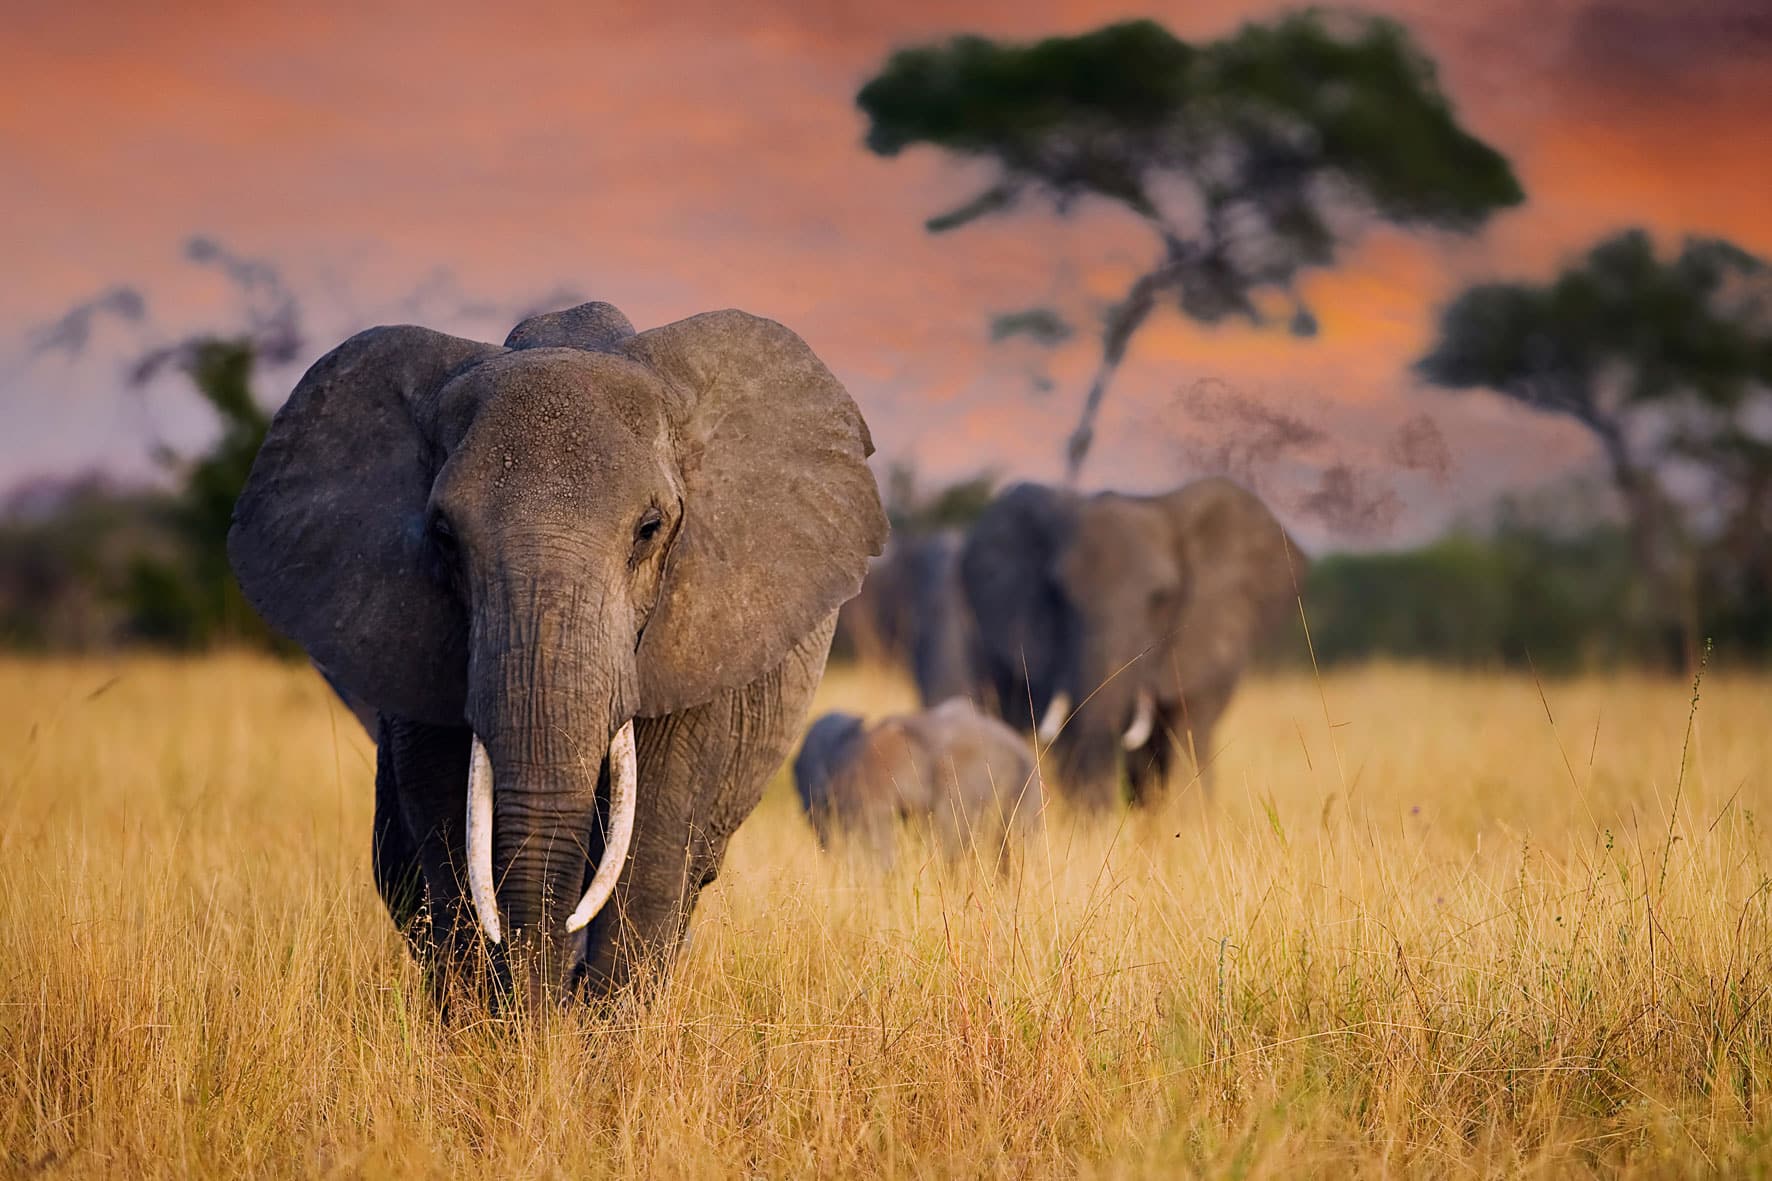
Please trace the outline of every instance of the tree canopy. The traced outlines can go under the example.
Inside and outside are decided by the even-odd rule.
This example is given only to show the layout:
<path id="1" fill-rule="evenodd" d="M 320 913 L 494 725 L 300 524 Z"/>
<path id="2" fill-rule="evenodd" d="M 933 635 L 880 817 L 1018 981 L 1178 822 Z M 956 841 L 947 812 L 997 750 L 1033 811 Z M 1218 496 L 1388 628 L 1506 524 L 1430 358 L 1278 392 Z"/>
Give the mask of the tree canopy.
<path id="1" fill-rule="evenodd" d="M 1433 65 L 1396 21 L 1305 10 L 1198 46 L 1181 40 L 1152 20 L 1121 22 L 1081 35 L 1014 44 L 971 35 L 900 50 L 856 97 L 869 122 L 866 145 L 885 157 L 922 144 L 993 164 L 995 176 L 981 193 L 925 223 L 936 233 L 1039 197 L 1065 215 L 1087 196 L 1115 203 L 1142 218 L 1160 240 L 1160 255 L 1106 318 L 1102 363 L 1069 448 L 1073 476 L 1090 446 L 1095 412 L 1133 334 L 1160 303 L 1207 323 L 1235 317 L 1260 326 L 1280 317 L 1297 336 L 1314 334 L 1317 321 L 1295 287 L 1300 271 L 1334 264 L 1338 251 L 1367 219 L 1468 231 L 1524 195 L 1505 157 L 1463 128 L 1438 84 Z"/>
<path id="2" fill-rule="evenodd" d="M 1650 607 L 1674 633 L 1673 642 L 1691 655 L 1700 625 L 1700 594 L 1716 600 L 1724 585 L 1772 589 L 1772 270 L 1765 261 L 1725 240 L 1690 236 L 1670 259 L 1659 256 L 1648 232 L 1633 228 L 1605 238 L 1549 282 L 1490 282 L 1465 290 L 1442 311 L 1436 341 L 1414 368 L 1428 383 L 1452 389 L 1486 388 L 1539 410 L 1568 416 L 1586 427 L 1598 441 L 1627 507 L 1641 570 L 1655 600 Z M 1682 479 L 1688 490 L 1682 506 L 1671 487 Z"/>
<path id="3" fill-rule="evenodd" d="M 1688 237 L 1675 257 L 1662 261 L 1646 231 L 1631 228 L 1597 243 L 1584 257 L 1548 283 L 1496 282 L 1473 286 L 1450 303 L 1441 315 L 1438 340 L 1415 368 L 1429 382 L 1453 389 L 1488 387 L 1540 409 L 1567 414 L 1591 426 L 1603 426 L 1630 409 L 1686 393 L 1715 408 L 1737 406 L 1756 385 L 1772 384 L 1772 277 L 1764 261 L 1725 240 Z"/>

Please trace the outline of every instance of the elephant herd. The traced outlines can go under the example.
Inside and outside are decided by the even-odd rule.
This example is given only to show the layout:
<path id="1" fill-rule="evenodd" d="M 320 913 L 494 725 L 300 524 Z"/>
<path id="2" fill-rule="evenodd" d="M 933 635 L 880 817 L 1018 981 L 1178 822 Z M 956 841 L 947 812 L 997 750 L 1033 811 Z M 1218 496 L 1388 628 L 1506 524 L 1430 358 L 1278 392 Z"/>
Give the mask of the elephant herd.
<path id="1" fill-rule="evenodd" d="M 838 620 L 848 647 L 860 660 L 902 664 L 916 684 L 924 710 L 864 727 L 858 718 L 830 714 L 813 724 L 794 768 L 800 796 L 823 842 L 839 828 L 888 861 L 887 822 L 916 819 L 953 853 L 961 820 L 979 852 L 1000 862 L 1044 813 L 1043 783 L 1084 809 L 1151 803 L 1182 774 L 1209 779 L 1213 730 L 1258 642 L 1295 596 L 1303 558 L 1258 498 L 1229 481 L 1209 478 L 1161 496 L 1082 495 L 1024 482 L 997 496 L 969 530 L 894 537 Z"/>
<path id="2" fill-rule="evenodd" d="M 797 744 L 796 785 L 821 840 L 842 828 L 886 858 L 901 817 L 925 816 L 942 848 L 1009 851 L 1043 822 L 1042 771 L 1075 803 L 1101 807 L 1119 798 L 1122 769 L 1133 801 L 1149 800 L 1189 753 L 1202 750 L 1260 631 L 1291 597 L 1297 553 L 1258 500 L 1225 481 L 1206 481 L 1160 497 L 1088 496 L 1021 484 L 1002 494 L 968 533 L 888 541 L 865 420 L 845 390 L 800 338 L 777 323 L 729 309 L 640 332 L 611 304 L 592 303 L 524 320 L 497 346 L 409 326 L 374 328 L 349 339 L 312 365 L 274 419 L 234 513 L 229 556 L 246 597 L 273 627 L 295 640 L 376 738 L 373 876 L 388 911 L 445 995 L 458 983 L 537 1004 L 659 980 L 682 941 L 699 893 L 719 872 L 730 837 Z M 829 714 L 801 734 L 844 604 L 860 593 L 844 617 L 911 666 L 928 709 L 875 723 Z"/>

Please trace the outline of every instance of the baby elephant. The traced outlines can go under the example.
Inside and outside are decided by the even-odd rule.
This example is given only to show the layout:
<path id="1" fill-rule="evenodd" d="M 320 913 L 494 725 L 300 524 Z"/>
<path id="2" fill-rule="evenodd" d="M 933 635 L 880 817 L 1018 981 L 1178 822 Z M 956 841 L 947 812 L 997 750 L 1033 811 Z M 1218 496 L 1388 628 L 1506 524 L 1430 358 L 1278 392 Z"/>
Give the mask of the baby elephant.
<path id="1" fill-rule="evenodd" d="M 1039 830 L 1042 820 L 1042 793 L 1034 761 L 1024 738 L 1002 723 L 979 712 L 964 698 L 953 698 L 936 707 L 867 724 L 853 714 L 827 713 L 811 726 L 793 766 L 798 794 L 823 847 L 839 832 L 866 848 L 881 865 L 891 866 L 900 821 L 926 826 L 945 855 L 955 859 L 972 849 L 1003 869 L 1016 842 Z"/>

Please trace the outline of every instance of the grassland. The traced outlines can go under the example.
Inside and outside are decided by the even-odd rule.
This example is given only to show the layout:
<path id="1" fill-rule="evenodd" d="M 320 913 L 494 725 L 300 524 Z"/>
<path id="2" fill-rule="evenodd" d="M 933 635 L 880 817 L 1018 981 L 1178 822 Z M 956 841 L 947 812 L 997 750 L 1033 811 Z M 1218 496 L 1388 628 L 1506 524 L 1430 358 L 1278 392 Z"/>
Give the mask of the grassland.
<path id="1" fill-rule="evenodd" d="M 439 1020 L 369 881 L 369 744 L 306 671 L 237 656 L 187 663 L 145 660 L 0 664 L 0 1169 L 30 1176 L 548 1176 L 853 1175 L 1764 1174 L 1772 1171 L 1772 841 L 1772 679 L 1713 674 L 1693 715 L 1690 685 L 1635 678 L 1548 681 L 1391 668 L 1257 681 L 1243 692 L 1222 731 L 1215 802 L 1180 801 L 1161 815 L 1078 823 L 1056 814 L 1046 841 L 1011 880 L 916 859 L 885 883 L 819 854 L 783 780 L 741 831 L 671 985 L 652 1006 L 523 1026 Z M 882 712 L 905 699 L 897 682 L 834 671 L 822 702 Z"/>

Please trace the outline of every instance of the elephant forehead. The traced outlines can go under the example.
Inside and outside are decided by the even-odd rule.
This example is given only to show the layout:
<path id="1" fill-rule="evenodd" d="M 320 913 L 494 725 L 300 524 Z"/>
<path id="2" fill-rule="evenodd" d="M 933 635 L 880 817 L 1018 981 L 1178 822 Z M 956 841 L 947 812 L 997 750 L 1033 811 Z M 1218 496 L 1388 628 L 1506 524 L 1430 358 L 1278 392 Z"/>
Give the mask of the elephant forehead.
<path id="1" fill-rule="evenodd" d="M 603 424 L 620 425 L 634 436 L 651 437 L 664 425 L 669 397 L 664 383 L 652 370 L 625 357 L 563 348 L 515 350 L 488 360 L 462 376 L 463 391 L 477 404 L 476 419 L 489 418 L 513 429 L 535 433 L 595 428 Z"/>
<path id="2" fill-rule="evenodd" d="M 450 497 L 472 499 L 485 506 L 519 510 L 544 503 L 590 506 L 605 502 L 624 506 L 669 494 L 674 488 L 674 450 L 662 382 L 651 372 L 626 359 L 565 349 L 533 349 L 504 354 L 464 376 L 458 397 L 473 397 L 472 421 L 450 460 Z"/>
<path id="3" fill-rule="evenodd" d="M 1104 496 L 1086 501 L 1079 509 L 1076 526 L 1062 560 L 1063 576 L 1072 585 L 1102 585 L 1110 589 L 1133 584 L 1145 585 L 1174 581 L 1180 577 L 1171 529 L 1165 516 L 1158 508 L 1130 497 Z"/>

